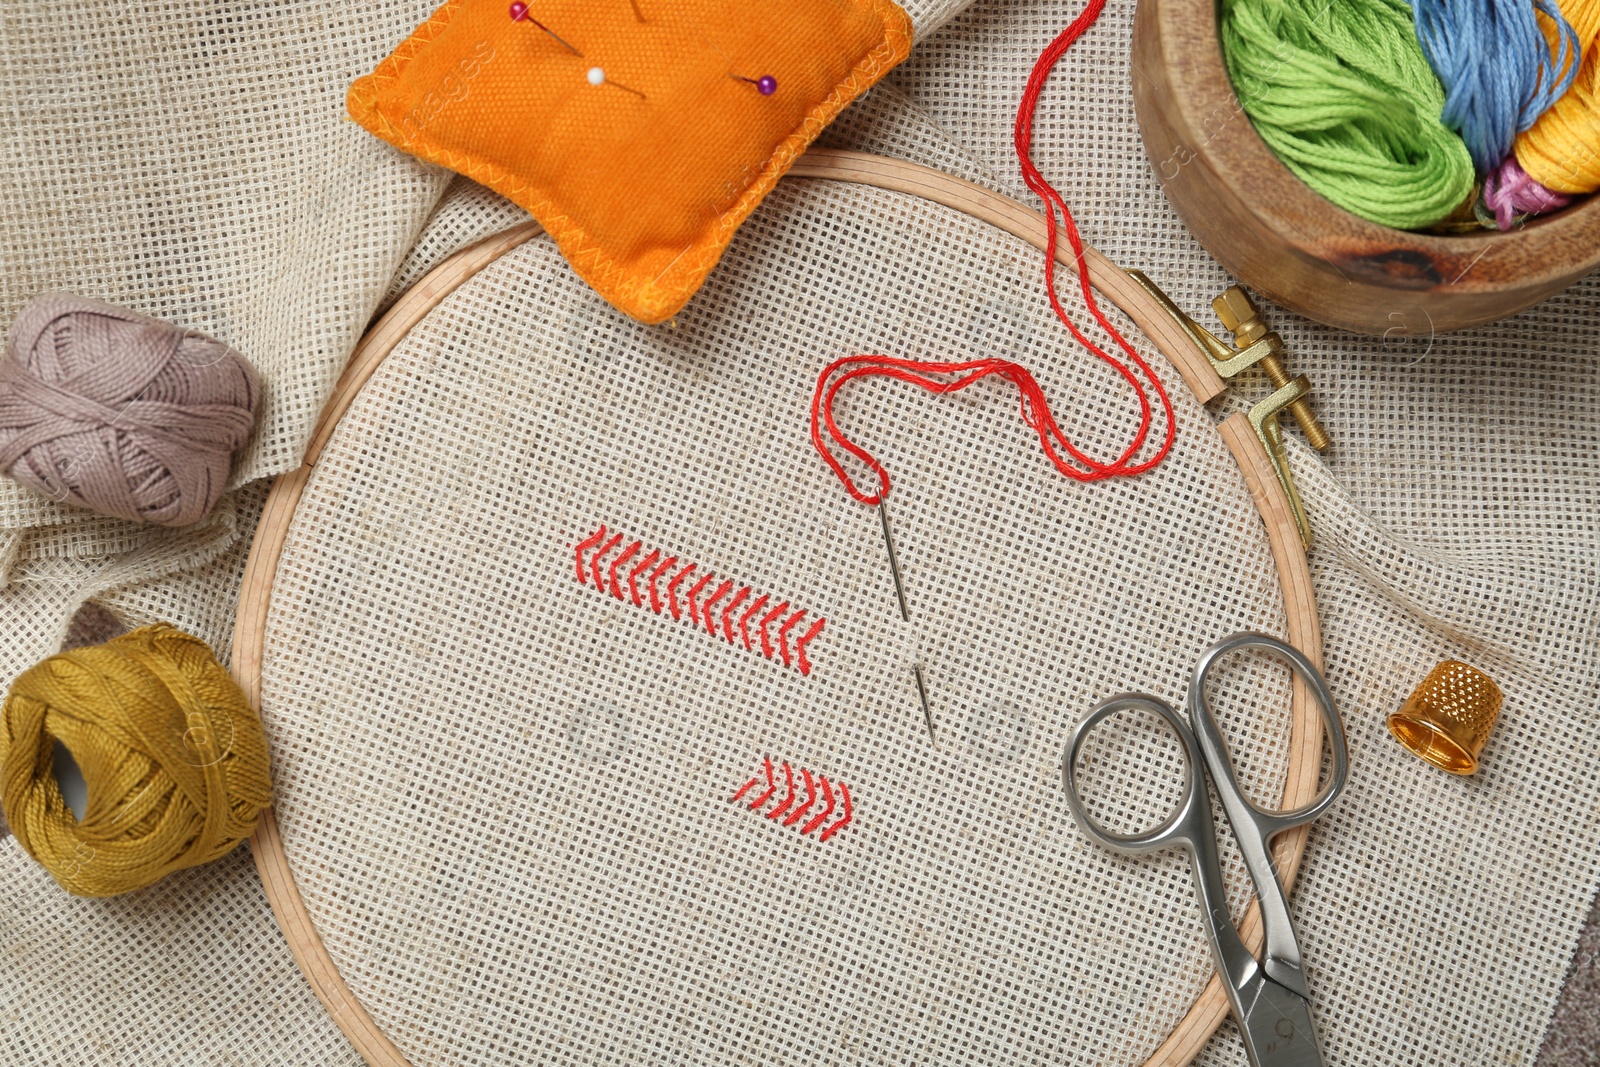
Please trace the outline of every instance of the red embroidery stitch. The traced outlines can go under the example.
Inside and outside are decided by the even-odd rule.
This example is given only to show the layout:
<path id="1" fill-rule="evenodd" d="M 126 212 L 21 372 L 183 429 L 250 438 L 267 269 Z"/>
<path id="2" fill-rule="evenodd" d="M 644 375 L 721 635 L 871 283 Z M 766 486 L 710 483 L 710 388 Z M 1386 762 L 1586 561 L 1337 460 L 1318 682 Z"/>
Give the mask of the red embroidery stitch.
<path id="1" fill-rule="evenodd" d="M 651 598 L 651 610 L 660 615 L 662 607 L 658 583 L 662 574 L 671 569 L 677 562 L 677 557 L 673 556 L 662 562 L 652 574 L 649 583 Z"/>
<path id="2" fill-rule="evenodd" d="M 632 604 L 643 607 L 640 593 L 637 584 L 637 579 L 640 572 L 649 567 L 659 559 L 660 555 L 659 550 L 654 550 L 629 572 L 628 583 Z"/>
<path id="3" fill-rule="evenodd" d="M 787 795 L 783 802 L 767 815 L 768 819 L 776 820 L 786 812 L 796 799 L 795 786 L 792 769 L 786 760 L 783 765 L 787 788 Z"/>
<path id="4" fill-rule="evenodd" d="M 804 648 L 824 627 L 826 620 L 819 617 L 806 632 L 803 636 L 796 641 L 797 664 L 802 675 L 810 675 L 811 665 Z"/>
<path id="5" fill-rule="evenodd" d="M 801 770 L 806 787 L 807 795 L 806 802 L 794 810 L 784 821 L 784 826 L 789 826 L 799 821 L 815 802 L 816 796 L 815 782 L 810 771 L 806 769 Z"/>
<path id="6" fill-rule="evenodd" d="M 792 665 L 787 643 L 787 635 L 791 628 L 805 615 L 806 611 L 802 609 L 787 620 L 779 630 L 779 647 L 785 667 Z"/>
<path id="7" fill-rule="evenodd" d="M 810 834 L 832 814 L 835 802 L 833 793 L 827 778 L 819 775 L 819 781 L 822 787 L 827 806 L 801 829 L 802 836 Z"/>
<path id="8" fill-rule="evenodd" d="M 591 561 L 593 575 L 596 588 L 603 593 L 605 589 L 605 582 L 600 567 L 602 558 L 610 552 L 615 546 L 621 542 L 623 535 L 619 533 L 611 538 L 596 554 Z"/>
<path id="9" fill-rule="evenodd" d="M 747 586 L 741 588 L 725 608 L 722 614 L 723 630 L 727 640 L 731 645 L 734 641 L 733 625 L 731 619 L 732 614 L 744 600 L 750 596 L 752 590 Z"/>
<path id="10" fill-rule="evenodd" d="M 751 810 L 756 810 L 766 803 L 776 789 L 772 771 L 772 763 L 770 758 L 764 758 L 764 771 L 768 788 L 763 794 L 749 805 Z"/>
<path id="11" fill-rule="evenodd" d="M 713 637 L 717 636 L 716 618 L 713 613 L 713 606 L 733 588 L 734 584 L 730 579 L 724 582 L 706 602 L 703 609 L 703 616 L 705 625 L 708 632 Z"/>
<path id="12" fill-rule="evenodd" d="M 851 821 L 853 816 L 851 802 L 847 785 L 842 781 L 838 783 L 844 807 L 844 815 L 839 821 L 821 832 L 819 840 L 825 842 Z"/>
<path id="13" fill-rule="evenodd" d="M 756 775 L 746 782 L 730 799 L 730 803 L 737 803 L 759 780 L 760 776 Z"/>
<path id="14" fill-rule="evenodd" d="M 697 612 L 696 597 L 699 593 L 715 576 L 708 572 L 692 587 L 687 596 L 687 601 L 691 622 L 697 625 L 701 622 Z"/>
<path id="15" fill-rule="evenodd" d="M 577 577 L 580 584 L 587 584 L 586 579 L 583 555 L 586 550 L 598 544 L 604 539 L 608 528 L 602 524 L 596 532 L 576 546 L 575 555 L 576 561 Z"/>
<path id="16" fill-rule="evenodd" d="M 781 763 L 787 791 L 784 799 L 765 816 L 769 821 L 780 821 L 784 827 L 795 826 L 813 807 L 817 798 L 817 787 L 820 783 L 826 806 L 800 828 L 800 836 L 809 836 L 820 829 L 817 840 L 824 843 L 853 821 L 853 806 L 848 787 L 843 781 L 831 783 L 827 777 L 802 768 L 801 772 L 806 791 L 805 802 L 796 808 L 797 791 L 792 765 L 786 761 Z M 774 765 L 771 757 L 764 757 L 762 771 L 749 779 L 730 799 L 730 803 L 738 803 L 765 778 L 767 789 L 746 807 L 758 812 L 776 795 L 778 788 L 774 774 Z M 837 805 L 842 806 L 842 815 L 829 825 Z M 833 786 L 837 785 L 837 801 Z"/>
<path id="17" fill-rule="evenodd" d="M 762 619 L 759 628 L 763 653 L 769 660 L 773 657 L 774 652 L 768 631 L 768 625 L 789 608 L 789 602 L 785 601 Z"/>
<path id="18" fill-rule="evenodd" d="M 634 555 L 638 553 L 642 546 L 641 542 L 636 540 L 610 565 L 609 572 L 612 592 L 615 598 L 619 600 L 624 599 L 618 576 L 619 568 Z"/>
<path id="19" fill-rule="evenodd" d="M 697 569 L 697 564 L 690 563 L 673 578 L 668 584 L 668 596 L 671 613 L 675 620 L 681 619 L 681 612 L 676 597 L 676 590 L 678 585 L 688 574 Z"/>
<path id="20" fill-rule="evenodd" d="M 763 595 L 752 604 L 741 618 L 739 626 L 744 646 L 747 651 L 753 651 L 748 626 L 751 617 L 760 611 L 769 601 L 768 595 Z"/>
<path id="21" fill-rule="evenodd" d="M 751 624 L 756 619 L 761 641 L 760 654 L 809 676 L 813 666 L 806 646 L 823 631 L 826 620 L 818 617 L 791 643 L 791 633 L 809 614 L 808 608 L 792 611 L 788 600 L 767 611 L 771 595 L 757 595 L 754 588 L 717 575 L 690 561 L 674 572 L 681 560 L 676 556 L 663 557 L 662 549 L 646 550 L 644 542 L 634 538 L 613 557 L 628 535 L 603 525 L 574 546 L 574 574 L 581 585 L 589 585 L 591 576 L 596 590 L 624 602 L 682 622 L 683 604 L 687 602 L 690 624 L 735 646 L 742 644 L 747 651 L 755 652 Z M 680 601 L 679 587 L 698 571 L 699 575 Z M 781 619 L 775 647 L 771 629 L 773 623 Z M 661 591 L 662 579 L 670 574 L 664 599 Z M 648 586 L 648 604 L 643 589 Z"/>

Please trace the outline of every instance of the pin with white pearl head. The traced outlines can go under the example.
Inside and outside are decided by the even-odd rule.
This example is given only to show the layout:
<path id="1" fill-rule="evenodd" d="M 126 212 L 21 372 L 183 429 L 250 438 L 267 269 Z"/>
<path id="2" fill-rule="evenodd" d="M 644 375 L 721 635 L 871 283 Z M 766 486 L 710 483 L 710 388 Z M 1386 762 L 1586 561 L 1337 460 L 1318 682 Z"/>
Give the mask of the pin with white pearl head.
<path id="1" fill-rule="evenodd" d="M 599 66 L 594 66 L 589 68 L 586 74 L 586 78 L 589 84 L 596 87 L 603 86 L 608 84 L 639 97 L 642 100 L 647 98 L 644 93 L 609 78 L 603 68 Z"/>

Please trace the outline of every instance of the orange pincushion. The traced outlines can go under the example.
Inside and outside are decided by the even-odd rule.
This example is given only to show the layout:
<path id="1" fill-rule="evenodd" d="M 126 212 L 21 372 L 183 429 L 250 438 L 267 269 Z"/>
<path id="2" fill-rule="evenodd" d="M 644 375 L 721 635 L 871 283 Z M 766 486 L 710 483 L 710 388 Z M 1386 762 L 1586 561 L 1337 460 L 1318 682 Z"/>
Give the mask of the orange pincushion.
<path id="1" fill-rule="evenodd" d="M 828 122 L 909 53 L 911 20 L 892 0 L 766 0 L 756 9 L 739 0 L 542 0 L 513 9 L 506 0 L 449 0 L 370 75 L 354 81 L 348 95 L 349 114 L 370 131 L 403 150 L 489 186 L 530 211 L 548 229 L 577 273 L 620 310 L 647 323 L 674 315 L 698 289 L 743 221 Z"/>

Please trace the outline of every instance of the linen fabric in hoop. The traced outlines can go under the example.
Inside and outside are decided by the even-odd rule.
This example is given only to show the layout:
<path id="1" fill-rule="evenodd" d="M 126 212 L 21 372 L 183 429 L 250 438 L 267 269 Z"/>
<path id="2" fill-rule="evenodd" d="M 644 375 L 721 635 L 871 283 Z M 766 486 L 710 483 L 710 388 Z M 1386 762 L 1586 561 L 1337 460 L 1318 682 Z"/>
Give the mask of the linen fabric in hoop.
<path id="1" fill-rule="evenodd" d="M 302 497 L 275 578 L 260 680 L 286 852 L 321 938 L 355 996 L 412 1062 L 725 1061 L 744 1056 L 934 1062 L 1047 1062 L 1066 1056 L 1129 1062 L 1164 1039 L 1211 973 L 1181 858 L 1134 865 L 1091 846 L 1074 830 L 1059 791 L 1058 759 L 1066 730 L 1096 698 L 1138 683 L 1177 699 L 1197 652 L 1223 632 L 1284 629 L 1274 561 L 1239 472 L 1192 396 L 1178 400 L 1184 432 L 1164 468 L 1116 487 L 1070 484 L 1043 461 L 1004 390 L 976 388 L 957 401 L 862 383 L 838 414 L 897 474 L 891 506 L 913 621 L 900 620 L 877 514 L 844 495 L 806 439 L 815 374 L 836 354 L 875 350 L 922 358 L 1000 354 L 1029 366 L 1074 433 L 1104 453 L 1126 437 L 1126 404 L 1111 378 L 1073 356 L 1037 290 L 1035 250 L 973 219 L 896 193 L 795 180 L 759 210 L 676 329 L 626 321 L 572 279 L 546 241 L 529 243 L 463 285 L 388 357 L 339 422 Z M 740 614 L 691 625 L 650 608 L 655 549 L 714 570 L 697 609 L 730 577 L 827 618 L 803 673 L 743 648 Z M 1229 733 L 1255 796 L 1277 794 L 1288 740 L 1288 680 L 1268 667 L 1231 676 Z M 1103 756 L 1178 783 L 1174 749 L 1137 723 L 1108 736 Z M 812 831 L 788 818 L 818 778 L 847 785 L 851 809 Z M 1118 801 L 1122 817 L 1150 821 L 1168 797 L 1154 790 Z M 929 737 L 912 667 L 923 666 L 938 741 Z M 1248 895 L 1241 867 L 1228 872 L 1236 904 Z M 872 276 L 842 275 L 863 261 L 884 265 Z"/>

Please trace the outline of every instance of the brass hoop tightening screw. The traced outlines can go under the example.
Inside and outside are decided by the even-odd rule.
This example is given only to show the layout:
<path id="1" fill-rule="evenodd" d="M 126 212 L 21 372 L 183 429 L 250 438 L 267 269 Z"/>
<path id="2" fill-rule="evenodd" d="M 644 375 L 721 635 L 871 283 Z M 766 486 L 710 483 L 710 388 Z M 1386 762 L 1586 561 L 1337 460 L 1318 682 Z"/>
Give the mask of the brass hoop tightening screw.
<path id="1" fill-rule="evenodd" d="M 1213 307 L 1222 325 L 1233 333 L 1236 347 L 1242 350 L 1265 338 L 1270 338 L 1273 353 L 1260 359 L 1259 364 L 1275 388 L 1282 388 L 1293 380 L 1279 355 L 1284 346 L 1276 333 L 1269 330 L 1261 318 L 1259 310 L 1246 292 L 1238 286 L 1233 286 L 1213 301 Z M 1325 451 L 1331 443 L 1328 434 L 1317 418 L 1308 398 L 1302 397 L 1289 403 L 1286 408 L 1295 418 L 1310 445 L 1318 451 Z"/>

